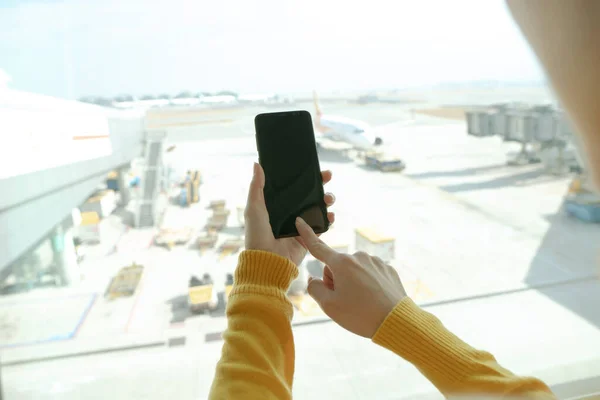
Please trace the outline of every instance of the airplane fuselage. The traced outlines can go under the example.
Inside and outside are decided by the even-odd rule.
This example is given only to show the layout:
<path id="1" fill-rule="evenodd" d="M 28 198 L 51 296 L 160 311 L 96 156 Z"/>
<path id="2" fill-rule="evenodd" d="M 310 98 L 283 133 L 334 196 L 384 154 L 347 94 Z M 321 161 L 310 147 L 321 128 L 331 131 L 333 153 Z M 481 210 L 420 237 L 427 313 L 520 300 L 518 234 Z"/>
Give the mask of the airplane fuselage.
<path id="1" fill-rule="evenodd" d="M 332 140 L 345 142 L 358 149 L 367 150 L 381 144 L 381 139 L 375 136 L 371 127 L 367 124 L 361 121 L 353 120 L 341 117 L 327 116 L 321 116 L 319 122 L 317 129 L 325 138 Z"/>

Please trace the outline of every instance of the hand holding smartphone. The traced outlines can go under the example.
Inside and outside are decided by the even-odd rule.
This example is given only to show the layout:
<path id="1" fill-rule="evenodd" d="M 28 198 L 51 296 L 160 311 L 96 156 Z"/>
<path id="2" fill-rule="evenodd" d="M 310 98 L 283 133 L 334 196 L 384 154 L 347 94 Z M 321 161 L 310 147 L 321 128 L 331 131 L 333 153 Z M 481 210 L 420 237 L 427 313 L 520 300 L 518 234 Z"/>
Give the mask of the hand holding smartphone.
<path id="1" fill-rule="evenodd" d="M 299 236 L 294 221 L 300 215 L 316 233 L 323 233 L 328 230 L 329 224 L 324 196 L 323 185 L 311 117 L 307 111 L 289 111 L 287 112 L 266 113 L 257 115 L 255 119 L 256 140 L 260 163 L 265 173 L 264 197 L 274 238 L 281 238 Z"/>

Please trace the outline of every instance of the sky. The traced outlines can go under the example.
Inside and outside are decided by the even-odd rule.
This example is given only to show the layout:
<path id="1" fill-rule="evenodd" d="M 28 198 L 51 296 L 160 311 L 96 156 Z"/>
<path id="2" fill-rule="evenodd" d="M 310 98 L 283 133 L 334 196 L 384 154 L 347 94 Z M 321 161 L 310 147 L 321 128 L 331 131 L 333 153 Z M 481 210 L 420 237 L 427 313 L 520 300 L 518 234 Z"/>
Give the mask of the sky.
<path id="1" fill-rule="evenodd" d="M 61 97 L 76 98 L 89 95 L 112 96 L 125 93 L 136 95 L 168 93 L 174 95 L 184 90 L 205 91 L 232 90 L 249 93 L 387 89 L 444 83 L 477 81 L 538 82 L 543 80 L 541 69 L 512 19 L 503 1 L 491 0 L 437 0 L 404 1 L 374 0 L 355 2 L 344 0 L 258 0 L 254 1 L 176 0 L 163 1 L 145 0 L 66 0 L 62 1 L 2 0 L 0 4 L 0 71 L 0 76 L 11 88 Z"/>

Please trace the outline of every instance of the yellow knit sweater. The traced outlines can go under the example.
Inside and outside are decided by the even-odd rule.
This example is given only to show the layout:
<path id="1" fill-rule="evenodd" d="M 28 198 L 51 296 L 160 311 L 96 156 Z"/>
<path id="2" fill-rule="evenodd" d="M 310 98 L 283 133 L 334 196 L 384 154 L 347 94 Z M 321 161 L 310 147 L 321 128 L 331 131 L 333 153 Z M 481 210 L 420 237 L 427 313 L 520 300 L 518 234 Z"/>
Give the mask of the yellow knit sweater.
<path id="1" fill-rule="evenodd" d="M 297 267 L 286 259 L 271 253 L 259 251 L 244 251 L 240 256 L 227 309 L 228 327 L 223 335 L 224 343 L 221 358 L 217 365 L 210 395 L 210 399 L 288 399 L 292 397 L 295 352 L 291 322 L 294 308 L 285 294 L 293 279 L 298 276 Z M 516 376 L 499 365 L 491 354 L 472 348 L 446 329 L 436 317 L 422 310 L 407 297 L 392 310 L 373 337 L 373 342 L 395 353 L 413 364 L 446 396 L 476 395 L 493 396 L 511 396 L 541 399 L 554 398 L 548 387 L 542 382 L 534 378 Z"/>

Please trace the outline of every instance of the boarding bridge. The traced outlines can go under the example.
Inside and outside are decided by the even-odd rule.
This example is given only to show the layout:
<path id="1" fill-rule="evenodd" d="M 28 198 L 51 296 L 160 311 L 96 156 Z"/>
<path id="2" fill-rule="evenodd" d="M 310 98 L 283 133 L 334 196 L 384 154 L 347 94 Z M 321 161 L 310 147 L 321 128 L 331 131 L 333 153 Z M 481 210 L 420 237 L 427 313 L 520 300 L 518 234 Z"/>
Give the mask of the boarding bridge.
<path id="1" fill-rule="evenodd" d="M 508 164 L 515 165 L 520 165 L 538 162 L 542 162 L 550 173 L 563 173 L 575 168 L 584 169 L 585 162 L 579 143 L 564 112 L 545 105 L 531 106 L 520 104 L 499 104 L 480 109 L 466 111 L 468 134 L 477 137 L 497 136 L 506 142 L 512 142 L 520 144 L 521 148 L 517 154 L 509 158 Z"/>
<path id="2" fill-rule="evenodd" d="M 155 226 L 158 220 L 161 210 L 157 208 L 157 204 L 156 200 L 160 187 L 161 177 L 163 176 L 162 159 L 164 151 L 164 145 L 166 137 L 166 132 L 162 130 L 147 130 L 145 137 L 144 162 L 142 166 L 141 197 L 136 205 L 136 209 L 135 222 L 136 226 L 142 228 Z"/>
<path id="3" fill-rule="evenodd" d="M 57 226 L 71 215 L 71 211 L 84 202 L 105 179 L 110 171 L 129 166 L 133 159 L 143 155 L 146 137 L 143 112 L 115 110 L 87 104 L 12 90 L 0 89 L 0 136 L 2 140 L 0 147 L 0 279 L 10 273 L 6 267 L 48 235 L 54 234 Z"/>

